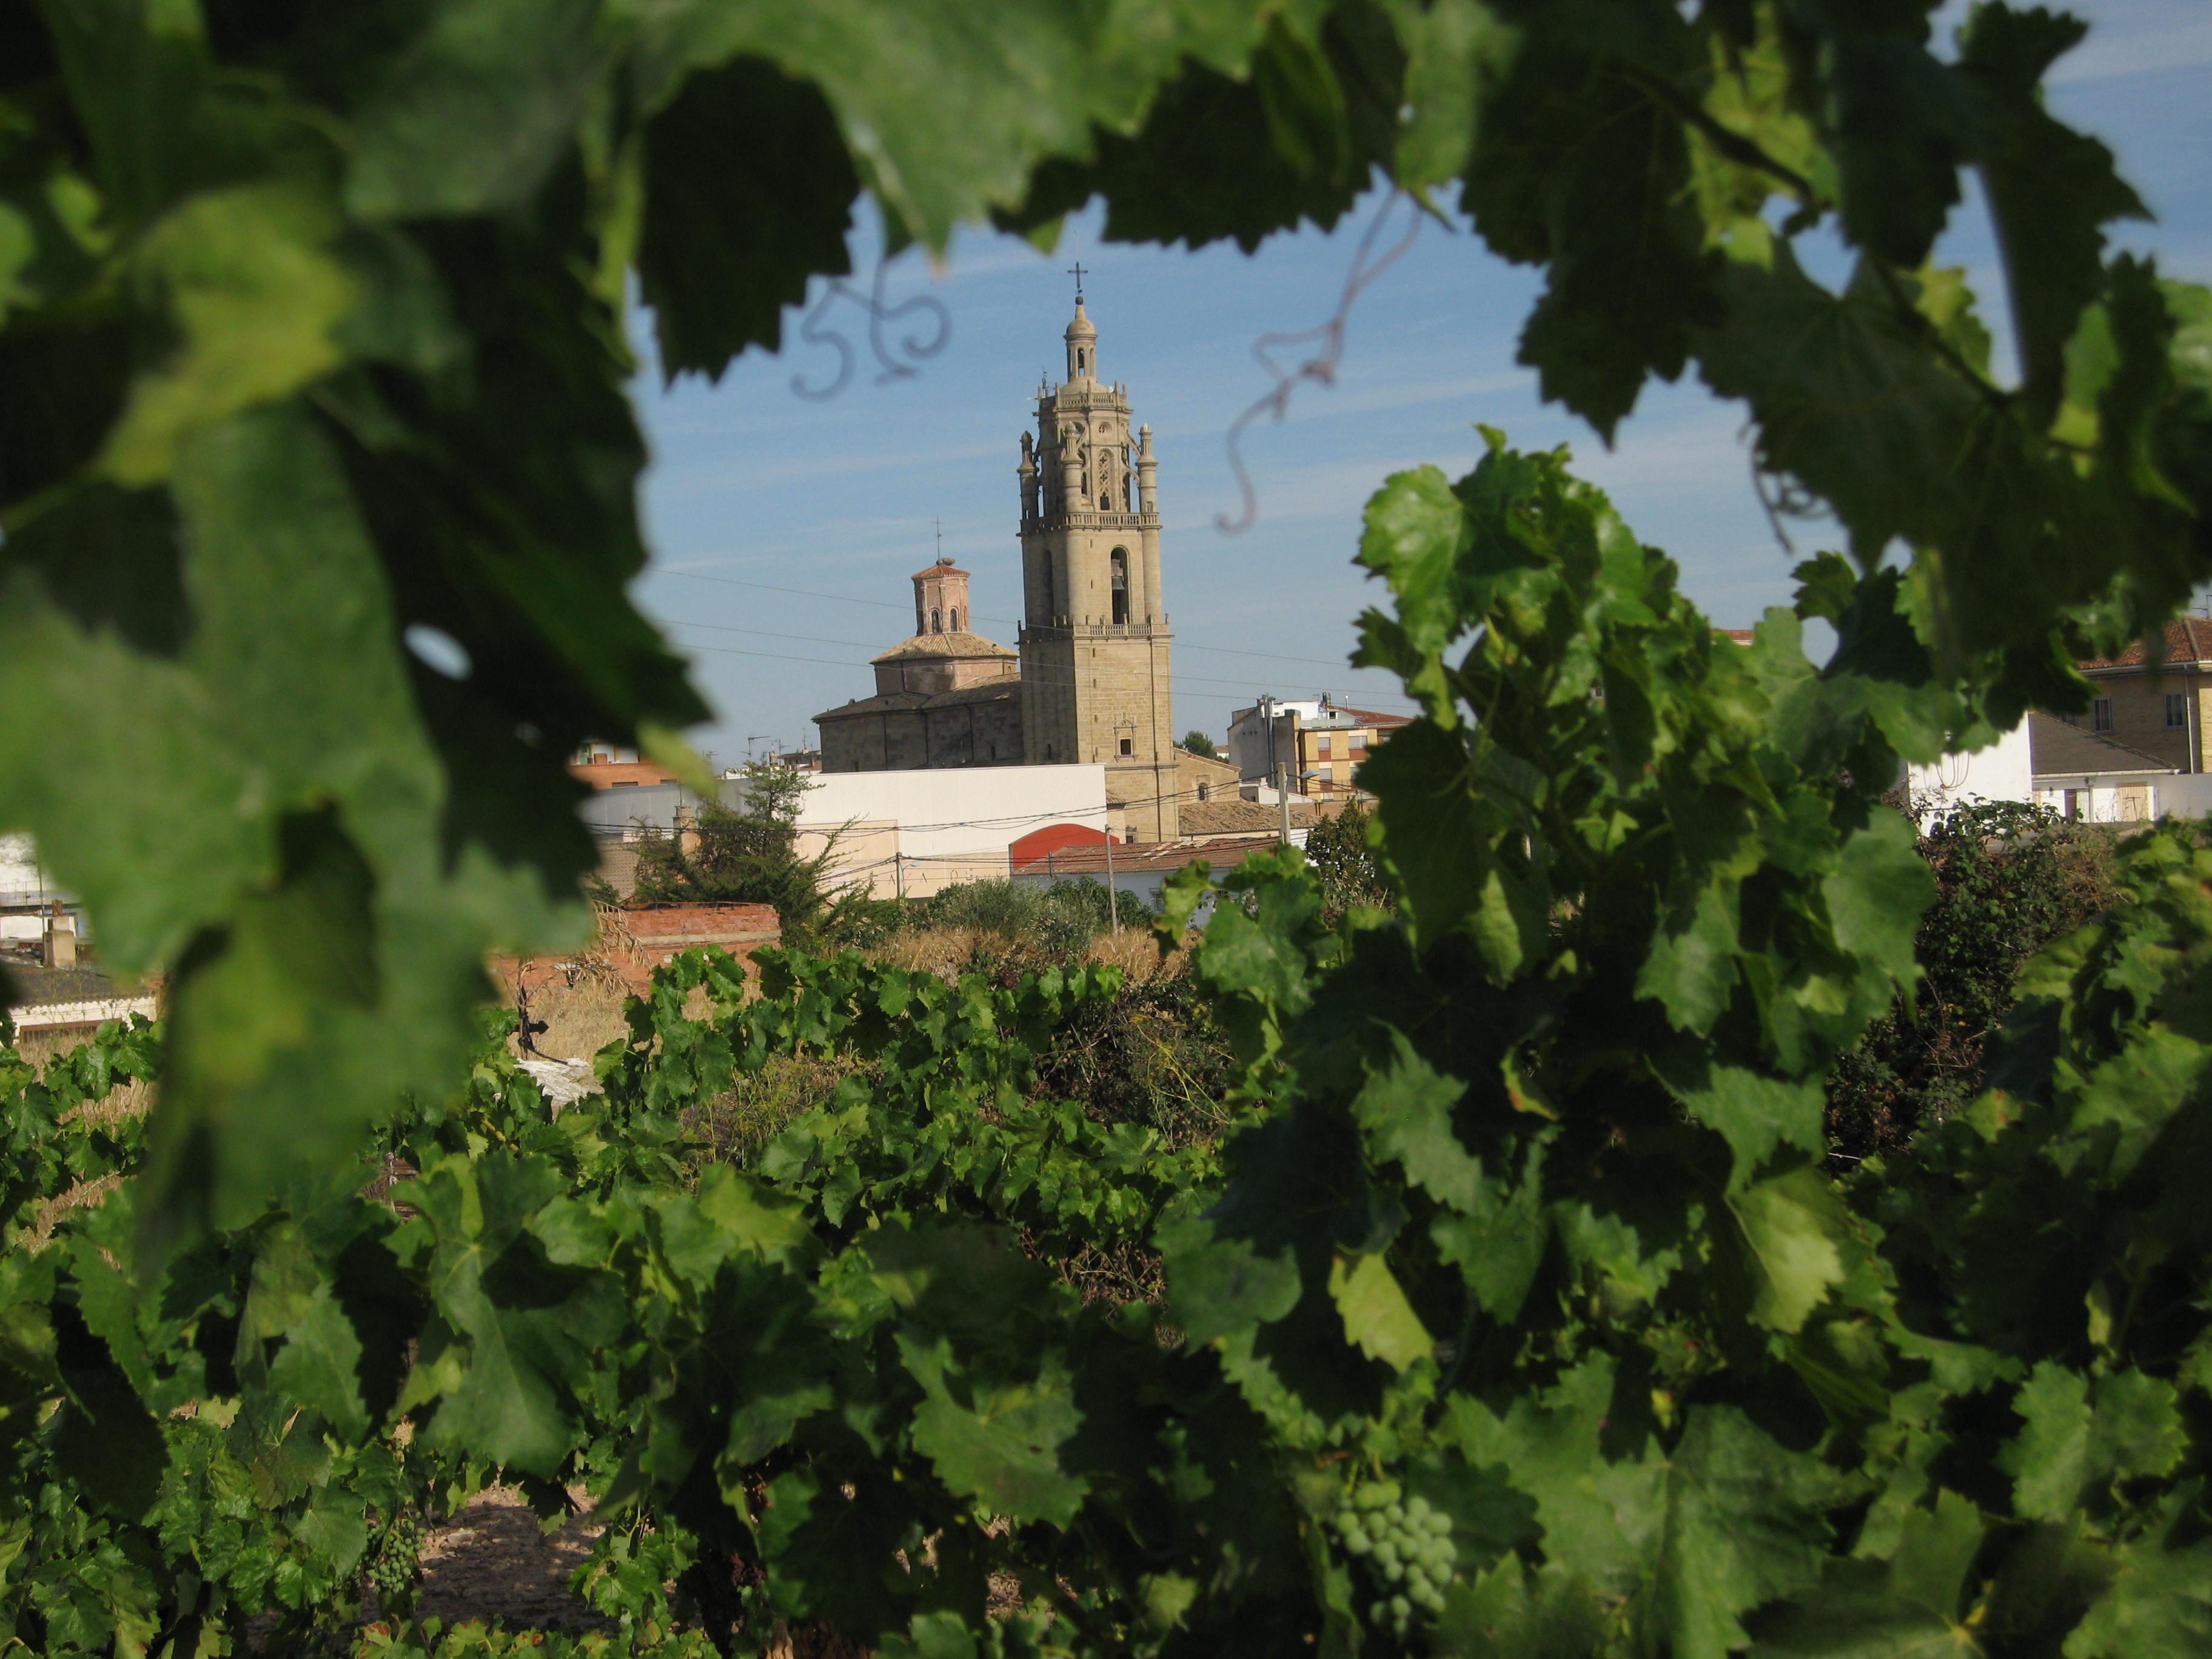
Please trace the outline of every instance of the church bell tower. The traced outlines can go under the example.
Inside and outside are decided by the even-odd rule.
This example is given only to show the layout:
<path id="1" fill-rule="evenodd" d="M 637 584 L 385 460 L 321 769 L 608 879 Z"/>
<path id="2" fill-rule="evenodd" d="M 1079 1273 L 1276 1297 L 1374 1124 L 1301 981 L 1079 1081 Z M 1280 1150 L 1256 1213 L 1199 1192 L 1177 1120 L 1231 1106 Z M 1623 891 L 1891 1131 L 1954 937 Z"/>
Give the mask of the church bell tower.
<path id="1" fill-rule="evenodd" d="M 1025 613 L 1019 641 L 1024 756 L 1030 763 L 1103 763 L 1109 799 L 1120 805 L 1134 840 L 1172 840 L 1178 833 L 1169 621 L 1161 581 L 1156 466 L 1149 425 L 1133 428 L 1127 388 L 1099 376 L 1097 331 L 1085 314 L 1079 277 L 1075 313 L 1065 333 L 1066 380 L 1039 387 L 1036 434 L 1024 433 L 1018 466 Z"/>

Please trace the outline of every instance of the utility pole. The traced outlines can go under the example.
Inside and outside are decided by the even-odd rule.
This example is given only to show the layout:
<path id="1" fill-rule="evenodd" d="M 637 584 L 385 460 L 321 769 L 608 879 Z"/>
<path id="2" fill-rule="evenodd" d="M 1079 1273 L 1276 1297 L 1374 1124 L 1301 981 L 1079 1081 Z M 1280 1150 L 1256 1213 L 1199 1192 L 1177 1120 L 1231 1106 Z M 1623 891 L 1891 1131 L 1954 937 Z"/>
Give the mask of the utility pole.
<path id="1" fill-rule="evenodd" d="M 902 900 L 904 896 L 902 866 L 902 852 L 895 848 L 893 858 L 895 881 L 895 892 L 897 898 Z"/>
<path id="2" fill-rule="evenodd" d="M 1279 842 L 1282 846 L 1290 846 L 1291 839 L 1291 818 L 1287 781 L 1288 769 L 1287 763 L 1278 760 L 1275 778 L 1280 815 Z"/>
<path id="3" fill-rule="evenodd" d="M 1109 924 L 1112 933 L 1118 936 L 1119 932 L 1118 912 L 1113 860 L 1114 838 L 1109 826 L 1105 840 L 1105 862 L 1107 894 L 1109 914 Z"/>

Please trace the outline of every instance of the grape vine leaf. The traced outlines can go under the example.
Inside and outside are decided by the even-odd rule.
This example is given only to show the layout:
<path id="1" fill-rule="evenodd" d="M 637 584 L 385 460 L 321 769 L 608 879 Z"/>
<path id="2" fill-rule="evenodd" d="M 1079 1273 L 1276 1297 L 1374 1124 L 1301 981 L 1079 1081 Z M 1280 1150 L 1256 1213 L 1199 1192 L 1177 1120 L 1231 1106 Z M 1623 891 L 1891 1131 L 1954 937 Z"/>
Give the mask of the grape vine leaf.
<path id="1" fill-rule="evenodd" d="M 1971 1570 L 1984 1538 L 1983 1517 L 1972 1502 L 1947 1489 L 1939 1492 L 1934 1510 L 1913 1508 L 1903 1518 L 1894 1553 L 1887 1561 L 1850 1558 L 1827 1560 L 1819 1586 L 1789 1607 L 1753 1620 L 1754 1656 L 1793 1659 L 1976 1659 L 1984 1647 L 1962 1604 L 1972 1584 Z"/>
<path id="2" fill-rule="evenodd" d="M 2035 1365 L 2014 1406 L 2027 1425 L 2000 1454 L 1997 1465 L 2013 1478 L 2014 1510 L 2024 1517 L 2060 1521 L 2087 1509 L 2093 1513 L 2107 1504 L 2111 1483 L 2136 1476 L 2170 1474 L 2186 1454 L 2187 1441 L 2173 1384 L 2131 1368 L 2092 1380 L 2050 1359 Z"/>

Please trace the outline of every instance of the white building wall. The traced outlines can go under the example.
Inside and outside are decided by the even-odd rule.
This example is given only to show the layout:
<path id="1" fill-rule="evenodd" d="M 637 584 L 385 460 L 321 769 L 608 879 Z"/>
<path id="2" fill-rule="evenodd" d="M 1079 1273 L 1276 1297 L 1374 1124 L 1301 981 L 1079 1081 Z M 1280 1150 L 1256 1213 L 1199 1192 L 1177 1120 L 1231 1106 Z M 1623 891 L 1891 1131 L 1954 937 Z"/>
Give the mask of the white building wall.
<path id="1" fill-rule="evenodd" d="M 1969 754 L 1950 755 L 1931 766 L 1913 765 L 1907 769 L 1907 787 L 1915 800 L 1933 799 L 1941 807 L 1975 801 L 2031 803 L 2038 799 L 2032 769 L 2028 723 L 2024 720 L 1990 747 Z"/>
<path id="2" fill-rule="evenodd" d="M 2194 818 L 2212 817 L 2212 772 L 2165 776 L 2156 780 L 2153 787 L 2154 816 Z"/>
<path id="3" fill-rule="evenodd" d="M 0 835 L 0 902 L 21 902 L 48 896 L 53 890 L 46 880 L 37 860 L 33 842 L 28 834 Z"/>
<path id="4" fill-rule="evenodd" d="M 1077 763 L 826 773 L 814 776 L 801 808 L 800 830 L 818 836 L 848 823 L 869 826 L 866 838 L 842 841 L 832 880 L 865 882 L 877 896 L 921 896 L 956 883 L 1009 875 L 1011 843 L 1049 823 L 1073 823 L 1105 833 L 1109 827 L 1104 764 Z"/>

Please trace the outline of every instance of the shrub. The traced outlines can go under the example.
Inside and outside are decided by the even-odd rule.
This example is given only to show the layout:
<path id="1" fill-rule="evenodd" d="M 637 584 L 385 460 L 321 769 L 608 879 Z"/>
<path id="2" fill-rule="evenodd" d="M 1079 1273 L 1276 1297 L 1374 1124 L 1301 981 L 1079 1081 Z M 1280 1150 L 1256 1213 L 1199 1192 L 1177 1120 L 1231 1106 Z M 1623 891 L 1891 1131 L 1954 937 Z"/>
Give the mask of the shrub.
<path id="1" fill-rule="evenodd" d="M 1850 1161 L 1893 1150 L 1966 1106 L 1983 1088 L 1992 1039 L 2014 1006 L 2018 970 L 2031 956 L 2106 908 L 2115 897 L 2112 833 L 2100 827 L 2065 821 L 2041 808 L 2015 803 L 1978 803 L 1951 809 L 1927 820 L 1917 847 L 1936 878 L 1937 896 L 1917 930 L 1916 955 L 1925 976 L 1911 999 L 1901 997 L 1838 1061 L 1827 1083 L 1831 1152 Z"/>

